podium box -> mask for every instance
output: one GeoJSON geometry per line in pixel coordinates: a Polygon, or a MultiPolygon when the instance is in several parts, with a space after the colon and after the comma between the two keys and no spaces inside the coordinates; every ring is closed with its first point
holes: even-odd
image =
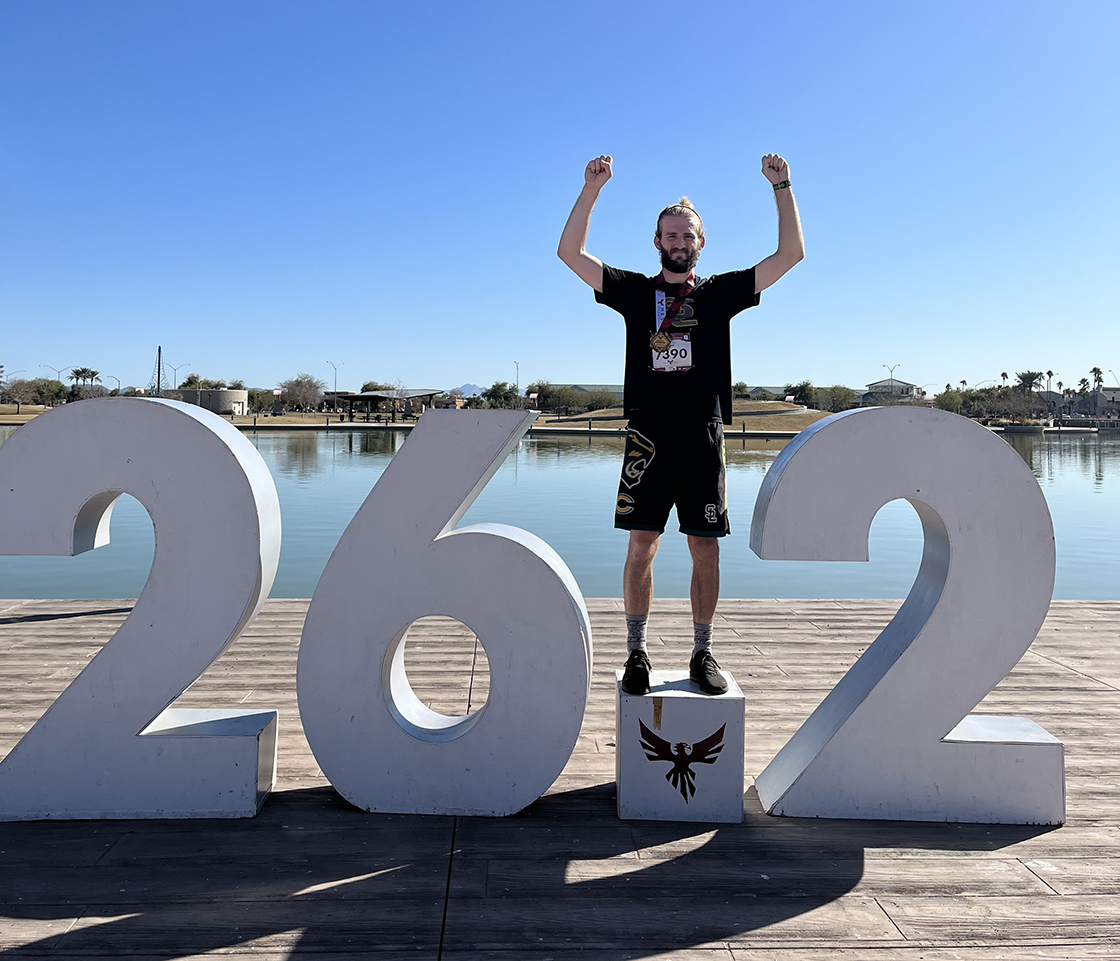
{"type": "Polygon", "coordinates": [[[622,819],[637,819],[737,823],[742,821],[744,785],[744,695],[729,671],[721,672],[729,684],[726,694],[711,697],[700,693],[685,671],[651,671],[649,695],[632,696],[621,692],[622,670],[616,673],[616,776],[618,817],[622,819]]]}

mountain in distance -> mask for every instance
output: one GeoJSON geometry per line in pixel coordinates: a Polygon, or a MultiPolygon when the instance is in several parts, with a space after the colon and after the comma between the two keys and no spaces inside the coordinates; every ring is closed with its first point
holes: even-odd
{"type": "Polygon", "coordinates": [[[459,391],[466,397],[471,398],[480,396],[482,394],[483,388],[475,384],[467,383],[456,389],[459,391]]]}

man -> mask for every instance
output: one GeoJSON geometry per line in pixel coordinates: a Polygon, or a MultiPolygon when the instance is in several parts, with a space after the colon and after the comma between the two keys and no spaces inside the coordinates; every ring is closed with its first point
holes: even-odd
{"type": "Polygon", "coordinates": [[[614,526],[630,532],[623,587],[629,653],[621,687],[626,694],[648,694],[651,667],[646,646],[646,628],[653,592],[652,565],[671,507],[676,507],[680,530],[687,535],[692,560],[691,603],[694,626],[694,650],[690,662],[690,677],[704,694],[723,694],[728,686],[712,653],[712,627],[719,591],[719,538],[728,533],[723,452],[723,425],[731,423],[730,319],[742,310],[757,305],[760,292],[773,284],[804,257],[802,233],[785,159],[773,154],[762,157],[762,173],[773,186],[778,212],[778,250],[752,268],[701,278],[693,271],[705,242],[702,219],[686,198],[660,212],[653,241],[661,259],[661,272],[653,278],[607,266],[585,250],[590,217],[599,193],[612,174],[612,157],[603,155],[587,163],[584,186],[564,228],[558,250],[559,258],[595,291],[596,300],[622,313],[626,327],[624,408],[629,421],[614,526]]]}

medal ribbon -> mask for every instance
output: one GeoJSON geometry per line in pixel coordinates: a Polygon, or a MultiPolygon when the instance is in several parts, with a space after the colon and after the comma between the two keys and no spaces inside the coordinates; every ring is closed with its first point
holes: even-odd
{"type": "MultiPolygon", "coordinates": [[[[675,298],[666,310],[665,316],[658,329],[662,331],[666,330],[671,326],[684,302],[695,286],[695,271],[690,271],[689,275],[682,284],[675,298]]],[[[663,271],[658,277],[656,285],[657,289],[663,289],[666,283],[663,271]]]]}

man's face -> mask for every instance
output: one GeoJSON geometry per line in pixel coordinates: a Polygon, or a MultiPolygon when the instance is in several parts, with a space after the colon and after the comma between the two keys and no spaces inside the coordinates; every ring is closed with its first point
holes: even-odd
{"type": "Polygon", "coordinates": [[[686,274],[694,268],[698,260],[700,251],[704,246],[704,238],[698,234],[698,223],[692,218],[685,215],[666,215],[660,221],[660,235],[654,238],[655,247],[660,251],[662,267],[669,272],[686,274]]]}

